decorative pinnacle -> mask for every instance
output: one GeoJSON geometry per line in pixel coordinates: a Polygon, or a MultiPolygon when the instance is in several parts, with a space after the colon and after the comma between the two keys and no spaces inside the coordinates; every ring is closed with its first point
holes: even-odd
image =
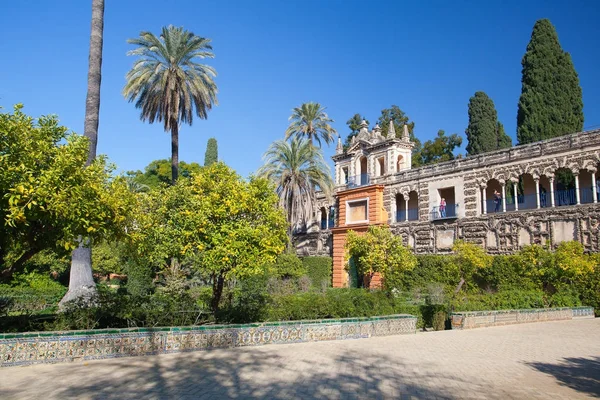
{"type": "Polygon", "coordinates": [[[388,130],[388,134],[387,137],[390,138],[395,138],[396,136],[393,120],[390,120],[390,125],[388,130]]]}
{"type": "Polygon", "coordinates": [[[360,128],[363,129],[368,129],[368,125],[366,121],[363,119],[360,125],[360,128]]]}
{"type": "Polygon", "coordinates": [[[405,123],[403,126],[403,138],[405,141],[409,141],[410,139],[408,128],[408,127],[405,123]]]}
{"type": "Polygon", "coordinates": [[[336,149],[336,154],[339,154],[343,153],[343,147],[341,137],[338,133],[338,139],[336,149]]]}

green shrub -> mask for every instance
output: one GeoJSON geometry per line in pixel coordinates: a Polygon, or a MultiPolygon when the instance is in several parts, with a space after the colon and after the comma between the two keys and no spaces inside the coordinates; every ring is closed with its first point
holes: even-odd
{"type": "Polygon", "coordinates": [[[301,259],[297,255],[293,253],[283,253],[278,256],[273,268],[274,276],[281,278],[298,278],[306,274],[307,272],[306,268],[303,264],[301,259]]]}
{"type": "Polygon", "coordinates": [[[133,296],[146,296],[152,293],[155,287],[153,281],[153,272],[151,268],[140,263],[131,262],[124,266],[127,277],[126,288],[128,293],[133,296]]]}
{"type": "Polygon", "coordinates": [[[302,262],[306,269],[306,273],[311,280],[313,287],[319,289],[331,286],[332,278],[332,257],[321,257],[311,256],[302,258],[302,262]]]}
{"type": "Polygon", "coordinates": [[[430,283],[436,283],[456,287],[460,280],[460,271],[452,261],[452,257],[447,255],[418,255],[417,258],[418,265],[413,270],[405,272],[401,280],[402,284],[400,289],[405,290],[409,290],[417,287],[421,288],[425,287],[430,283]]]}
{"type": "Polygon", "coordinates": [[[259,322],[267,319],[268,308],[268,304],[270,300],[269,287],[270,277],[265,274],[247,278],[239,282],[237,286],[226,297],[230,297],[230,302],[222,306],[217,316],[218,322],[233,323],[240,323],[259,322]]]}
{"type": "Polygon", "coordinates": [[[584,306],[593,306],[597,317],[600,317],[600,254],[596,254],[593,256],[595,263],[594,270],[586,274],[579,277],[575,282],[574,286],[578,293],[580,294],[581,302],[584,306]]]}
{"type": "Polygon", "coordinates": [[[564,288],[559,290],[553,294],[548,298],[548,307],[577,307],[582,305],[579,295],[574,289],[570,288],[564,288]]]}
{"type": "Polygon", "coordinates": [[[508,290],[490,294],[491,293],[479,294],[467,294],[461,293],[454,298],[451,302],[451,309],[454,311],[475,311],[492,310],[515,309],[519,309],[542,308],[547,306],[545,299],[545,293],[541,290],[508,290]]]}
{"type": "Polygon", "coordinates": [[[518,255],[498,255],[493,258],[493,262],[489,268],[482,269],[477,272],[475,278],[479,286],[485,290],[507,290],[511,289],[532,290],[540,287],[540,283],[532,276],[531,271],[525,271],[523,266],[527,264],[521,262],[518,255]]]}

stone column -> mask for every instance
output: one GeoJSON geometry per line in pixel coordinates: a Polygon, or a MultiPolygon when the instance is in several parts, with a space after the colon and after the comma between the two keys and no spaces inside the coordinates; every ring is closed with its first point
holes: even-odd
{"type": "Polygon", "coordinates": [[[575,174],[575,185],[576,203],[578,205],[580,205],[580,201],[579,184],[579,174],[575,174]]]}
{"type": "Polygon", "coordinates": [[[539,178],[535,178],[534,180],[535,184],[536,194],[536,208],[539,209],[540,209],[540,193],[539,182],[539,178]]]}
{"type": "Polygon", "coordinates": [[[596,172],[594,171],[591,172],[592,178],[592,182],[593,198],[593,202],[596,203],[597,203],[597,196],[596,177],[596,172]]]}
{"type": "Polygon", "coordinates": [[[325,223],[326,229],[332,228],[329,225],[329,208],[326,208],[326,225],[325,223]]]}
{"type": "Polygon", "coordinates": [[[515,208],[515,211],[518,211],[518,191],[517,182],[513,182],[513,192],[515,208]]]}
{"type": "Polygon", "coordinates": [[[340,173],[340,168],[338,164],[336,162],[335,165],[335,183],[336,185],[340,185],[341,184],[340,173]]]}
{"type": "Polygon", "coordinates": [[[408,221],[408,209],[409,201],[409,197],[405,196],[404,196],[405,204],[405,221],[408,221]]]}
{"type": "Polygon", "coordinates": [[[555,207],[554,188],[554,177],[549,177],[550,191],[551,208],[555,207]]]}
{"type": "Polygon", "coordinates": [[[506,184],[503,182],[501,182],[502,196],[502,212],[505,213],[506,211],[506,198],[505,200],[506,194],[506,189],[505,191],[506,184]]]}
{"type": "Polygon", "coordinates": [[[395,222],[400,222],[398,221],[397,220],[397,211],[396,198],[396,194],[392,194],[392,198],[390,201],[390,209],[391,213],[390,220],[392,223],[395,222]]]}
{"type": "Polygon", "coordinates": [[[486,215],[487,213],[487,209],[486,192],[486,188],[485,186],[481,188],[481,195],[483,207],[483,215],[486,215]]]}

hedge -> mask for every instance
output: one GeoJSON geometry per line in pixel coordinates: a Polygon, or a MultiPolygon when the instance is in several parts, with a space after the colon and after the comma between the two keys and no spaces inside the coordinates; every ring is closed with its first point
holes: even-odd
{"type": "Polygon", "coordinates": [[[311,280],[313,287],[317,288],[321,288],[324,286],[331,286],[332,282],[332,258],[330,257],[309,256],[302,258],[302,262],[306,269],[308,276],[311,280]]]}

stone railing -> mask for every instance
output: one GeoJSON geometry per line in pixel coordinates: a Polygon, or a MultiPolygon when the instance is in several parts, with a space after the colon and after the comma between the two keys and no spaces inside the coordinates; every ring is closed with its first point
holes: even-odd
{"type": "Polygon", "coordinates": [[[352,339],[403,334],[416,333],[416,317],[409,315],[392,315],[381,317],[337,319],[247,324],[160,328],[107,329],[101,330],[0,334],[0,367],[34,364],[158,354],[221,348],[305,342],[352,339]]]}
{"type": "Polygon", "coordinates": [[[594,318],[594,309],[591,307],[578,307],[574,308],[556,308],[534,309],[507,310],[491,311],[459,312],[455,312],[451,314],[452,329],[468,329],[484,327],[498,326],[525,323],[579,319],[584,318],[594,318]]]}
{"type": "Polygon", "coordinates": [[[494,165],[511,163],[564,152],[571,150],[576,150],[585,147],[600,146],[600,129],[592,130],[558,137],[533,143],[515,146],[510,148],[480,154],[450,161],[438,163],[417,168],[397,172],[391,176],[386,175],[386,182],[394,183],[426,178],[480,168],[488,168],[494,165]]]}

